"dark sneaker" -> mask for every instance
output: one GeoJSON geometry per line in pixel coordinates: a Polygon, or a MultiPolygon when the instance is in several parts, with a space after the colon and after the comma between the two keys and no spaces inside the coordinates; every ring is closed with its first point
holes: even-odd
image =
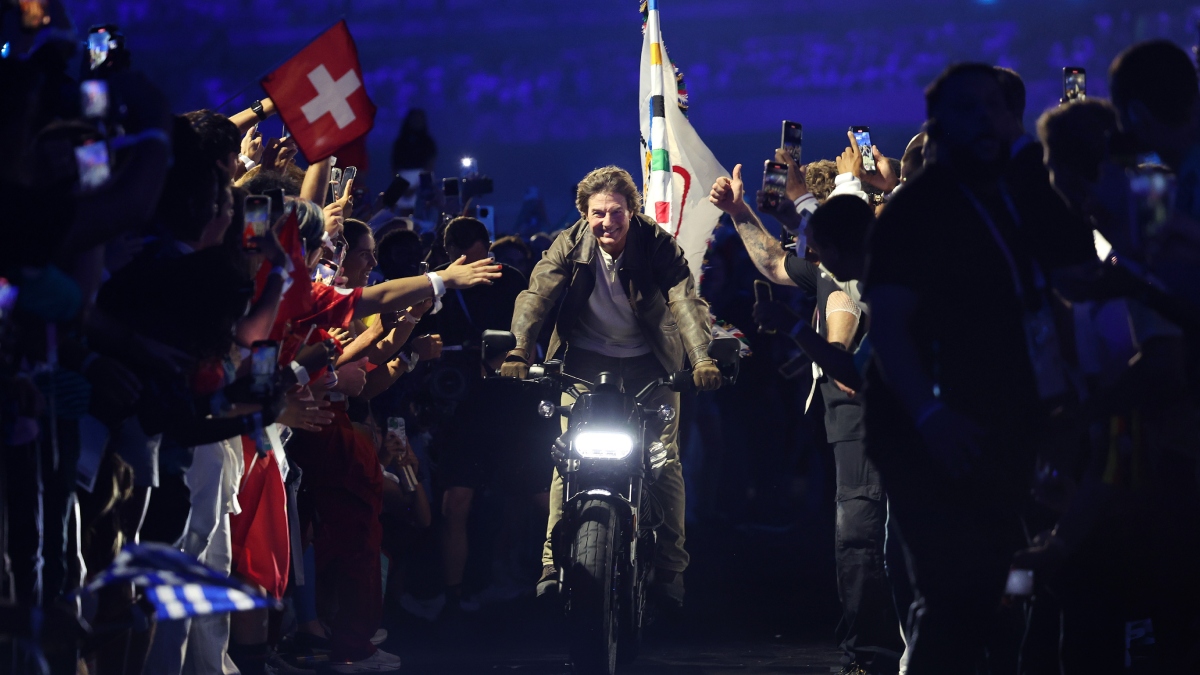
{"type": "Polygon", "coordinates": [[[536,588],[536,594],[539,599],[545,599],[557,597],[559,592],[559,573],[557,568],[552,565],[547,565],[543,567],[542,574],[537,583],[536,588]]]}

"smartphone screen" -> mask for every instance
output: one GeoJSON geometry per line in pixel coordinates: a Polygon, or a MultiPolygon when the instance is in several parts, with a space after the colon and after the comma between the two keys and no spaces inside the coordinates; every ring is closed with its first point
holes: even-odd
{"type": "Polygon", "coordinates": [[[329,182],[331,186],[331,192],[330,196],[332,201],[336,201],[339,197],[341,190],[342,177],[343,175],[342,169],[333,166],[330,171],[330,177],[329,182]]]}
{"type": "Polygon", "coordinates": [[[1145,169],[1130,171],[1130,188],[1136,204],[1137,229],[1142,239],[1141,245],[1154,238],[1169,217],[1173,207],[1173,199],[1175,192],[1175,175],[1159,170],[1145,169]]]}
{"type": "Polygon", "coordinates": [[[253,379],[251,388],[254,393],[261,396],[270,394],[273,377],[277,367],[278,357],[278,343],[271,341],[257,341],[252,346],[252,353],[251,374],[253,379]]]}
{"type": "Polygon", "coordinates": [[[791,156],[793,161],[797,166],[801,166],[802,127],[800,123],[786,120],[782,122],[782,132],[781,147],[785,149],[791,156]]]}
{"type": "Polygon", "coordinates": [[[244,224],[242,241],[243,249],[247,251],[259,251],[258,245],[251,240],[255,237],[264,236],[267,232],[270,213],[271,202],[268,197],[261,195],[248,195],[244,201],[244,224]]]}
{"type": "Polygon", "coordinates": [[[108,181],[111,171],[107,146],[103,141],[95,141],[74,148],[80,187],[86,190],[96,189],[108,181]]]}
{"type": "Polygon", "coordinates": [[[862,155],[864,171],[872,172],[876,171],[876,166],[872,150],[872,143],[868,126],[853,126],[851,130],[862,155]]]}
{"type": "Polygon", "coordinates": [[[764,165],[763,186],[763,195],[764,207],[772,210],[778,206],[785,197],[788,171],[787,165],[767,160],[764,165]]]}
{"type": "Polygon", "coordinates": [[[460,178],[443,178],[443,194],[447,197],[459,197],[459,190],[460,178]]]}
{"type": "Polygon", "coordinates": [[[1063,102],[1086,99],[1086,69],[1079,67],[1063,67],[1063,102]]]}
{"type": "Polygon", "coordinates": [[[346,194],[347,190],[350,186],[352,181],[356,178],[357,172],[357,168],[353,166],[350,166],[345,168],[342,172],[341,180],[339,186],[337,197],[339,199],[343,198],[346,194]]]}
{"type": "Polygon", "coordinates": [[[337,276],[338,266],[332,261],[323,259],[319,262],[315,272],[316,280],[332,287],[337,276]]]}
{"type": "Polygon", "coordinates": [[[103,64],[107,59],[109,48],[109,42],[107,33],[101,32],[93,32],[88,34],[88,42],[89,64],[91,70],[95,70],[103,64]]]}
{"type": "Polygon", "coordinates": [[[109,106],[109,96],[107,82],[103,80],[86,80],[80,83],[81,104],[84,117],[95,119],[103,119],[108,116],[109,106]]]}

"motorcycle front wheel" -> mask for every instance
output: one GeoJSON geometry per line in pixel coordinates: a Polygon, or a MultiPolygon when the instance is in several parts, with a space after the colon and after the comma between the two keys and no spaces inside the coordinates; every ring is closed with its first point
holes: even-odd
{"type": "Polygon", "coordinates": [[[581,505],[579,522],[574,534],[568,578],[569,592],[568,622],[570,638],[570,654],[574,672],[578,675],[614,675],[617,663],[619,627],[619,607],[616,559],[618,549],[619,519],[613,506],[601,500],[592,500],[581,505]]]}

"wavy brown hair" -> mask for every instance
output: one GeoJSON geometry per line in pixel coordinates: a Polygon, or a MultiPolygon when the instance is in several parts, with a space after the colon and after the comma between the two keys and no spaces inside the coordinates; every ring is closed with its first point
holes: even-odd
{"type": "Polygon", "coordinates": [[[838,171],[836,162],[822,159],[812,162],[805,166],[805,181],[810,192],[821,202],[828,198],[835,187],[835,182],[838,171]]]}
{"type": "Polygon", "coordinates": [[[576,205],[582,216],[586,217],[587,205],[590,198],[595,195],[605,193],[619,194],[625,197],[630,214],[641,213],[642,200],[636,184],[630,174],[622,168],[611,165],[593,170],[580,181],[577,188],[576,205]]]}

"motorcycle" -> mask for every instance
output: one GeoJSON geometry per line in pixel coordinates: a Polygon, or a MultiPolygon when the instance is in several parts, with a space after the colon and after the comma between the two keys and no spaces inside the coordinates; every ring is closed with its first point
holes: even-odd
{"type": "MultiPolygon", "coordinates": [[[[543,386],[552,384],[574,401],[566,406],[546,399],[538,404],[538,412],[543,418],[568,417],[568,430],[554,442],[551,454],[564,482],[562,518],[551,533],[551,546],[559,575],[559,594],[565,612],[573,671],[579,675],[614,675],[618,666],[632,662],[640,650],[647,609],[647,590],[652,582],[656,529],[663,519],[661,508],[646,488],[658,478],[667,459],[667,448],[646,429],[649,419],[671,422],[678,413],[670,406],[649,407],[647,403],[661,386],[680,393],[692,387],[691,371],[681,371],[649,384],[637,393],[626,392],[619,376],[604,371],[593,384],[563,373],[561,361],[552,360],[530,366],[528,380],[543,386]]],[[[740,341],[731,337],[713,339],[707,353],[717,361],[725,384],[735,383],[740,366],[740,341]]],[[[488,331],[484,334],[485,353],[494,356],[511,350],[516,342],[510,332],[488,331]]]]}

